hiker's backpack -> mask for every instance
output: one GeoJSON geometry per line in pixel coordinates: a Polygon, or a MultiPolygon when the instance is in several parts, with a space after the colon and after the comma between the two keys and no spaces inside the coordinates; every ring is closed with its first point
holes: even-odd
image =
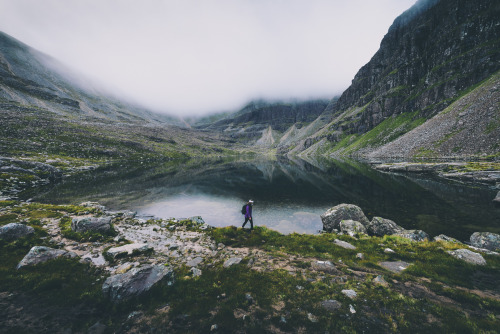
{"type": "Polygon", "coordinates": [[[243,206],[241,210],[241,213],[244,215],[246,215],[247,209],[246,211],[247,204],[243,205],[243,206]]]}

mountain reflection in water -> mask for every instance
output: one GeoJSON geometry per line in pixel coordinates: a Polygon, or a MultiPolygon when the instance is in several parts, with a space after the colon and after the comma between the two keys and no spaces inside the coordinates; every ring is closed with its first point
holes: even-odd
{"type": "Polygon", "coordinates": [[[398,175],[376,171],[366,164],[356,161],[282,159],[270,160],[221,159],[217,160],[193,160],[151,165],[110,166],[68,178],[50,189],[33,195],[35,201],[58,203],[77,203],[85,201],[96,201],[114,210],[130,209],[164,218],[174,217],[179,218],[200,215],[209,224],[216,226],[242,225],[243,219],[239,209],[249,199],[255,200],[254,217],[256,225],[264,225],[284,233],[315,233],[323,227],[319,215],[331,207],[341,203],[355,204],[361,207],[369,219],[378,216],[390,219],[407,229],[421,229],[433,236],[442,233],[465,241],[475,231],[500,232],[500,209],[491,202],[497,192],[484,186],[475,187],[420,174],[398,175]]]}

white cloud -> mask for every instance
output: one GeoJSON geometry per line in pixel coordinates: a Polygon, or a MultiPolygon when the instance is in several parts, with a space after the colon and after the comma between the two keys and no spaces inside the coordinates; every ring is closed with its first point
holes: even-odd
{"type": "Polygon", "coordinates": [[[0,0],[0,26],[1,30],[81,71],[147,106],[169,113],[198,114],[222,110],[236,109],[252,98],[293,98],[332,97],[347,88],[358,69],[368,61],[377,50],[383,36],[394,19],[413,4],[416,0],[352,0],[348,1],[326,0],[87,0],[0,0]]]}

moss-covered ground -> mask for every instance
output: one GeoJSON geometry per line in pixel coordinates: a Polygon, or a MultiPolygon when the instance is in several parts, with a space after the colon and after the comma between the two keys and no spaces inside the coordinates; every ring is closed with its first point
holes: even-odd
{"type": "MultiPolygon", "coordinates": [[[[113,304],[102,296],[101,286],[108,273],[104,270],[74,259],[60,259],[16,270],[16,265],[34,244],[60,248],[45,231],[44,224],[49,219],[62,220],[69,215],[89,214],[98,215],[96,209],[78,206],[66,206],[0,201],[2,225],[20,220],[37,229],[33,236],[15,241],[0,241],[0,304],[3,316],[0,322],[6,333],[49,332],[55,328],[83,332],[97,322],[105,325],[108,332],[222,333],[355,333],[362,332],[379,333],[396,332],[439,333],[496,333],[500,327],[500,256],[483,254],[487,262],[487,266],[476,266],[451,257],[446,251],[466,247],[462,244],[445,242],[415,242],[391,236],[381,238],[364,236],[352,237],[326,233],[317,235],[298,234],[284,235],[264,227],[256,227],[252,232],[235,227],[213,228],[202,232],[197,224],[189,220],[176,222],[174,226],[204,233],[222,248],[244,255],[241,263],[225,268],[222,261],[206,263],[201,267],[202,275],[195,277],[188,266],[163,263],[175,269],[176,281],[172,286],[158,285],[146,294],[123,303],[113,304]],[[411,264],[401,273],[394,273],[381,267],[381,261],[404,261],[411,264]],[[324,300],[336,300],[341,304],[337,310],[330,311],[321,306],[324,300]],[[346,241],[358,248],[352,251],[333,244],[336,238],[346,241]],[[316,268],[317,261],[330,261],[335,269],[325,270],[316,268]],[[357,296],[352,300],[341,292],[346,289],[356,290],[357,296]],[[395,253],[388,253],[385,248],[391,248],[395,253]]],[[[156,254],[149,253],[141,261],[149,262],[156,254]]],[[[152,220],[145,223],[149,225],[159,223],[152,220]]]]}

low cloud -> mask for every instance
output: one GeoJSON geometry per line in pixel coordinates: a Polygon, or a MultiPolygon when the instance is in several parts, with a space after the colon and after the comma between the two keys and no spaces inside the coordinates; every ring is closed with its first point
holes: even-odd
{"type": "Polygon", "coordinates": [[[43,0],[0,0],[0,29],[28,44],[60,60],[93,79],[97,80],[124,96],[161,112],[188,115],[235,109],[252,99],[330,98],[347,88],[358,69],[372,57],[393,20],[413,4],[415,0],[346,1],[326,0],[205,0],[162,1],[158,0],[43,0]]]}

